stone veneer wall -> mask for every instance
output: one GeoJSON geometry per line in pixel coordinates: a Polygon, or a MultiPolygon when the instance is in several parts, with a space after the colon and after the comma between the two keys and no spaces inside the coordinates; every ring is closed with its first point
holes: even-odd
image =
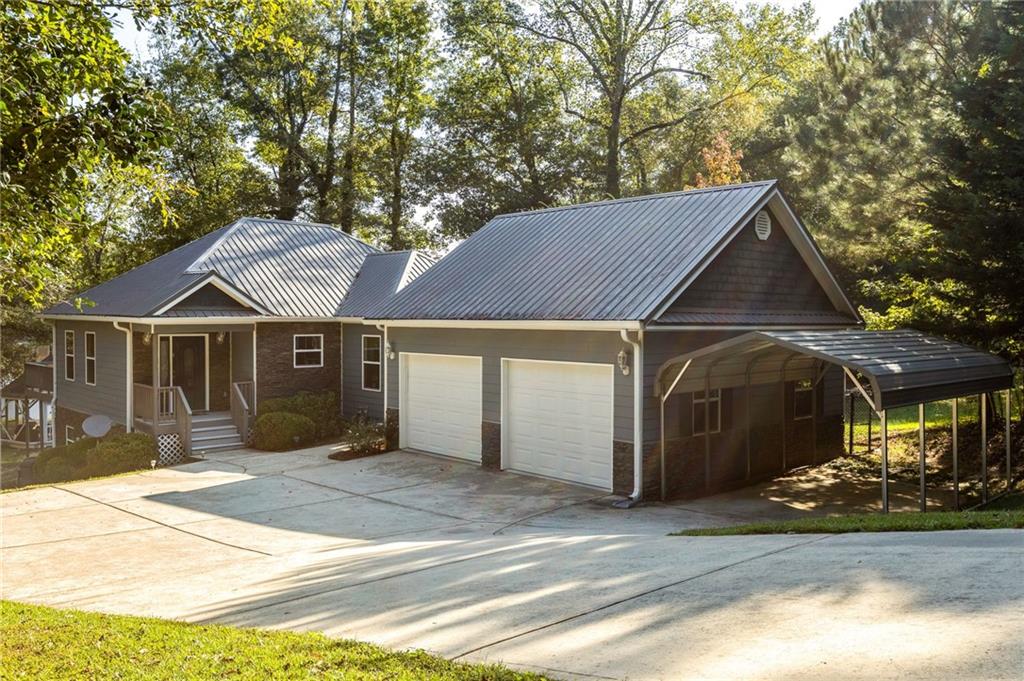
{"type": "Polygon", "coordinates": [[[269,322],[258,324],[256,334],[257,370],[257,402],[276,397],[287,397],[302,391],[318,392],[327,390],[334,391],[341,401],[341,324],[334,322],[315,323],[295,322],[269,322]],[[293,338],[294,334],[323,334],[323,366],[295,368],[293,364],[293,338]]]}
{"type": "Polygon", "coordinates": [[[399,418],[400,413],[398,409],[390,408],[386,410],[385,417],[384,440],[385,438],[385,451],[391,451],[399,448],[400,435],[399,426],[400,423],[399,418]]]}

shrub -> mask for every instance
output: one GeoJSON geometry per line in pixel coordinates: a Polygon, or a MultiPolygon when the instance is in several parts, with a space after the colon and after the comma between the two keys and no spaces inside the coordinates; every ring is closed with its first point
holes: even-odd
{"type": "Polygon", "coordinates": [[[331,390],[322,392],[300,392],[294,395],[287,397],[267,399],[260,403],[258,411],[262,414],[285,412],[304,416],[313,421],[315,429],[314,439],[321,440],[339,435],[339,414],[337,394],[331,390]]]}
{"type": "Polygon", "coordinates": [[[285,451],[298,448],[313,442],[316,438],[316,426],[312,419],[300,414],[285,412],[262,413],[257,419],[252,430],[252,446],[258,449],[270,451],[285,451]]]}
{"type": "Polygon", "coordinates": [[[345,423],[344,434],[351,453],[361,455],[367,455],[381,452],[384,444],[384,424],[372,420],[363,414],[359,414],[345,423]]]}
{"type": "Polygon", "coordinates": [[[122,433],[105,438],[87,453],[83,477],[92,477],[149,468],[151,461],[158,459],[156,443],[152,437],[143,433],[122,433]]]}

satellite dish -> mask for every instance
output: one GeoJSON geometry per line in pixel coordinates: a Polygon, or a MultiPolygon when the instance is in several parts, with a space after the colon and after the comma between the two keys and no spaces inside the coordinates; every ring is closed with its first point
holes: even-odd
{"type": "Polygon", "coordinates": [[[94,438],[102,438],[111,430],[112,422],[109,417],[102,415],[93,415],[85,419],[82,424],[82,429],[85,434],[94,438]]]}

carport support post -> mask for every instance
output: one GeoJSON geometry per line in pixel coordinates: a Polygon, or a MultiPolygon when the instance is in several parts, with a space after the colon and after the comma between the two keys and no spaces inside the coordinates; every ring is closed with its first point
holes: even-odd
{"type": "Polygon", "coordinates": [[[881,425],[882,440],[881,447],[882,485],[882,513],[889,513],[888,484],[888,439],[887,414],[885,410],[881,410],[879,414],[881,425]]]}
{"type": "Polygon", "coordinates": [[[958,459],[958,398],[954,397],[952,401],[952,410],[951,414],[952,424],[952,441],[953,475],[954,509],[960,511],[959,496],[959,482],[958,459]]]}
{"type": "Polygon", "coordinates": [[[1011,393],[1008,388],[1005,393],[1005,446],[1006,468],[1007,486],[1006,491],[1010,492],[1012,488],[1011,444],[1011,393]]]}
{"type": "MultiPolygon", "coordinates": [[[[855,405],[855,397],[852,390],[849,395],[849,436],[848,453],[851,457],[855,451],[853,451],[854,445],[855,405]]],[[[844,375],[844,381],[845,379],[845,373],[844,375]]]]}
{"type": "Polygon", "coordinates": [[[920,512],[927,512],[926,483],[926,460],[925,437],[925,403],[919,403],[919,453],[920,459],[919,463],[920,489],[920,512]]]}
{"type": "MultiPolygon", "coordinates": [[[[709,366],[705,376],[704,394],[705,400],[704,407],[704,418],[705,470],[705,490],[710,490],[711,465],[710,440],[710,379],[711,367],[709,366]]],[[[721,415],[719,411],[719,423],[721,419],[721,415]]],[[[719,410],[721,410],[721,404],[719,401],[719,410]]]]}
{"type": "Polygon", "coordinates": [[[981,448],[982,502],[985,503],[988,501],[988,479],[987,456],[988,439],[987,434],[987,407],[985,394],[979,394],[979,400],[981,435],[981,448]]]}

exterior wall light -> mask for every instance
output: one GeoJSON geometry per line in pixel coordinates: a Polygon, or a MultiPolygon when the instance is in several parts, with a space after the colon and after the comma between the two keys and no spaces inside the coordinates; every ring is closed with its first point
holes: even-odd
{"type": "Polygon", "coordinates": [[[625,350],[620,350],[617,356],[617,363],[621,372],[624,376],[628,376],[630,373],[629,356],[625,350]]]}
{"type": "Polygon", "coordinates": [[[224,342],[226,335],[226,333],[222,331],[223,332],[218,332],[216,335],[216,341],[218,345],[222,345],[224,342]]]}
{"type": "Polygon", "coordinates": [[[152,336],[151,332],[144,332],[142,337],[142,341],[145,346],[149,346],[151,344],[152,336]]]}
{"type": "Polygon", "coordinates": [[[389,340],[385,346],[385,353],[386,357],[390,360],[395,360],[395,350],[393,345],[389,340]]]}

